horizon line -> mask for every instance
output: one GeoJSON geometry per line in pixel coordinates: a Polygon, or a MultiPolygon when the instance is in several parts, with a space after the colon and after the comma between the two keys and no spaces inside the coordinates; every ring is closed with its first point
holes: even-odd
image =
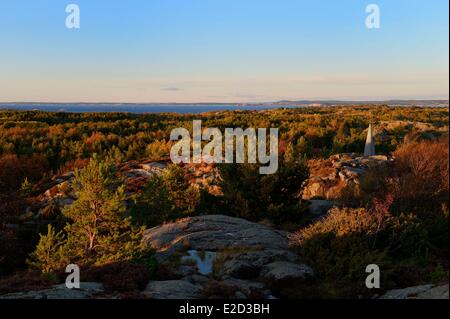
{"type": "Polygon", "coordinates": [[[284,103],[293,102],[291,103],[308,102],[312,103],[339,102],[352,102],[365,103],[388,102],[401,102],[412,101],[410,102],[419,101],[440,102],[444,101],[449,102],[450,98],[445,98],[400,98],[378,99],[332,99],[334,98],[326,99],[298,99],[293,100],[287,99],[270,101],[224,102],[217,101],[207,102],[119,102],[115,101],[99,102],[98,101],[94,102],[68,101],[64,102],[60,101],[51,101],[53,102],[45,101],[0,101],[0,104],[123,104],[132,104],[136,105],[155,104],[163,105],[178,104],[188,105],[201,104],[226,104],[230,105],[237,104],[245,104],[250,105],[261,104],[284,103]]]}

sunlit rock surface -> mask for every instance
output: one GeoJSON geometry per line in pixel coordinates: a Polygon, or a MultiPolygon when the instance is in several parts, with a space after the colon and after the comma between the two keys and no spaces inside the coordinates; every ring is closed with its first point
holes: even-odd
{"type": "MultiPolygon", "coordinates": [[[[299,261],[297,255],[288,248],[288,233],[279,231],[261,224],[247,221],[243,219],[220,215],[207,215],[183,219],[147,230],[144,235],[144,242],[156,250],[156,257],[162,265],[173,269],[173,274],[178,275],[178,279],[203,288],[212,281],[217,285],[222,285],[236,291],[236,298],[248,298],[255,294],[269,298],[271,294],[268,288],[267,283],[296,281],[297,285],[302,280],[313,276],[313,270],[299,261]],[[196,269],[196,274],[191,273],[192,269],[196,269]]],[[[170,291],[162,292],[165,288],[162,282],[151,282],[150,288],[153,292],[157,287],[159,295],[170,294],[170,291]]],[[[170,283],[176,286],[180,283],[170,283]]]]}

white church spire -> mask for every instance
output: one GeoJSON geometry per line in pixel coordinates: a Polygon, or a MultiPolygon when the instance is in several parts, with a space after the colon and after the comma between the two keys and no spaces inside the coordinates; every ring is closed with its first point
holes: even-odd
{"type": "Polygon", "coordinates": [[[375,148],[373,132],[372,123],[370,123],[367,136],[364,153],[364,156],[375,156],[375,148]]]}

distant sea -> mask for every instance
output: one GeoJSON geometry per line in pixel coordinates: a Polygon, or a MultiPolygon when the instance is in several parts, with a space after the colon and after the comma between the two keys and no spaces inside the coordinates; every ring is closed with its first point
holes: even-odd
{"type": "Polygon", "coordinates": [[[254,105],[220,104],[100,104],[96,103],[90,104],[77,104],[61,103],[55,104],[33,103],[0,103],[0,109],[29,110],[36,110],[56,112],[72,112],[76,113],[97,112],[117,112],[140,113],[179,113],[183,114],[192,113],[198,113],[214,111],[235,110],[262,110],[278,108],[297,108],[302,106],[281,106],[268,104],[266,105],[254,105]]]}

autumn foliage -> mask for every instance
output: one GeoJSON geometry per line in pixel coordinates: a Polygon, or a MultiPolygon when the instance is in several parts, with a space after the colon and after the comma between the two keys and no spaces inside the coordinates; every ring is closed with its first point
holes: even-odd
{"type": "Polygon", "coordinates": [[[447,138],[443,138],[436,141],[423,141],[408,143],[401,146],[394,153],[395,160],[394,175],[390,181],[391,190],[398,202],[404,209],[409,208],[413,209],[434,206],[440,206],[443,202],[448,204],[449,188],[449,142],[447,138]]]}
{"type": "Polygon", "coordinates": [[[0,157],[0,192],[13,191],[19,189],[23,181],[27,178],[32,181],[38,181],[44,174],[49,172],[49,165],[47,159],[42,154],[34,154],[30,156],[25,156],[19,157],[14,154],[6,154],[1,156],[0,157]]]}

